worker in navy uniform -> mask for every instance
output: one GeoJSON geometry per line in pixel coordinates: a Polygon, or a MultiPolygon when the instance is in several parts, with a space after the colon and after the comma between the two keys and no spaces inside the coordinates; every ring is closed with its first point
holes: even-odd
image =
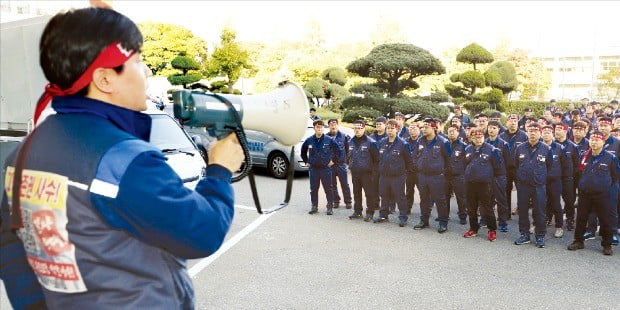
{"type": "Polygon", "coordinates": [[[437,135],[438,135],[446,139],[448,139],[447,133],[444,133],[443,130],[443,124],[441,120],[437,118],[435,118],[436,125],[437,131],[437,135]]]}
{"type": "Polygon", "coordinates": [[[573,164],[565,151],[563,146],[554,141],[554,130],[552,126],[544,126],[542,129],[542,142],[551,148],[552,156],[552,162],[547,174],[546,185],[546,226],[550,226],[553,224],[552,220],[555,216],[555,227],[554,238],[560,238],[564,235],[563,226],[564,225],[563,218],[564,216],[561,204],[561,196],[563,188],[563,183],[573,182],[573,164]]]}
{"type": "Polygon", "coordinates": [[[332,186],[334,201],[333,208],[338,208],[340,203],[340,196],[338,192],[338,182],[342,190],[343,198],[347,209],[352,209],[352,201],[350,187],[348,181],[346,159],[348,156],[350,136],[340,131],[339,128],[338,120],[333,118],[328,121],[329,132],[326,134],[334,140],[342,152],[342,156],[337,158],[332,169],[332,186]]]}
{"type": "Polygon", "coordinates": [[[488,117],[487,115],[483,113],[479,113],[474,117],[474,121],[479,128],[483,129],[486,138],[488,136],[487,131],[488,121],[488,117]]]}
{"type": "Polygon", "coordinates": [[[309,116],[312,121],[318,120],[322,119],[317,115],[316,114],[316,109],[314,108],[310,108],[309,111],[309,116]]]}
{"type": "Polygon", "coordinates": [[[446,205],[447,203],[448,213],[450,209],[450,198],[453,192],[456,197],[459,220],[461,225],[467,224],[467,210],[464,179],[465,165],[465,148],[468,146],[460,140],[458,134],[459,136],[458,126],[452,124],[448,129],[448,139],[452,152],[450,158],[450,167],[446,174],[446,205]]]}
{"type": "Polygon", "coordinates": [[[451,154],[450,143],[436,133],[436,124],[435,120],[431,118],[424,119],[423,132],[423,137],[419,139],[418,156],[416,166],[418,170],[418,187],[420,194],[420,207],[421,211],[420,222],[413,227],[417,230],[425,228],[429,226],[429,219],[431,211],[431,203],[434,201],[437,207],[438,216],[437,221],[439,222],[438,231],[440,233],[447,231],[447,225],[449,214],[445,198],[445,189],[446,191],[445,179],[446,173],[450,168],[449,162],[451,154]]]}
{"type": "Polygon", "coordinates": [[[374,205],[376,202],[375,195],[379,195],[374,190],[372,172],[378,168],[379,156],[377,144],[373,139],[365,135],[365,122],[362,120],[357,120],[353,122],[354,128],[354,136],[350,141],[347,161],[351,172],[351,176],[353,189],[354,206],[354,213],[348,218],[352,219],[361,218],[363,210],[362,201],[362,191],[364,191],[366,199],[366,212],[365,221],[369,221],[374,215],[374,211],[378,209],[378,205],[374,205]]]}
{"type": "Polygon", "coordinates": [[[494,121],[496,121],[499,125],[499,134],[503,133],[506,129],[506,127],[502,126],[501,123],[501,118],[502,116],[500,112],[496,111],[493,111],[489,116],[489,122],[494,121]]]}
{"type": "Polygon", "coordinates": [[[462,108],[459,106],[454,106],[454,117],[458,118],[463,126],[467,124],[471,123],[470,117],[466,114],[463,114],[462,112],[462,108]]]}
{"type": "Polygon", "coordinates": [[[397,136],[398,132],[398,124],[396,120],[389,120],[387,124],[387,131],[388,137],[382,140],[379,146],[379,172],[380,176],[379,183],[379,191],[381,198],[381,206],[379,216],[375,218],[374,222],[377,223],[387,221],[389,212],[388,201],[395,201],[398,207],[399,213],[399,226],[404,227],[408,220],[405,190],[407,172],[412,164],[408,145],[402,139],[397,136]]]}
{"type": "MultiPolygon", "coordinates": [[[[518,115],[514,114],[507,115],[506,123],[507,127],[506,131],[498,136],[508,144],[508,159],[505,164],[506,168],[506,196],[507,206],[509,210],[512,210],[511,203],[512,205],[512,197],[513,183],[516,184],[516,165],[513,157],[516,149],[519,145],[527,141],[527,134],[523,131],[519,129],[518,122],[518,115]]],[[[513,216],[518,214],[516,208],[512,212],[513,216]]]]}
{"type": "Polygon", "coordinates": [[[458,128],[459,136],[458,134],[459,139],[465,143],[467,143],[467,134],[463,124],[462,124],[460,119],[457,117],[453,117],[451,120],[450,124],[453,125],[457,126],[459,129],[458,128]]]}
{"type": "Polygon", "coordinates": [[[519,119],[518,124],[519,129],[525,131],[526,125],[527,127],[527,122],[528,118],[530,118],[534,115],[532,110],[531,107],[527,107],[523,109],[523,114],[522,118],[519,119]]]}
{"type": "Polygon", "coordinates": [[[492,204],[497,205],[497,211],[499,222],[499,228],[501,232],[507,232],[508,230],[507,221],[510,216],[510,208],[507,203],[506,190],[506,163],[512,159],[509,153],[509,145],[502,139],[498,137],[501,129],[501,124],[497,121],[494,120],[489,122],[487,129],[488,136],[486,142],[498,149],[502,157],[502,165],[499,170],[498,169],[494,175],[492,185],[492,191],[493,197],[492,204]]]}
{"type": "MultiPolygon", "coordinates": [[[[387,138],[386,128],[387,120],[385,117],[381,116],[375,119],[375,131],[369,136],[377,143],[377,147],[380,144],[382,139],[387,138]]],[[[375,191],[378,195],[374,195],[376,201],[373,205],[380,206],[379,184],[379,170],[374,170],[373,173],[373,184],[375,191]]],[[[389,207],[390,211],[395,209],[395,205],[394,201],[388,202],[389,207]]]]}
{"type": "Polygon", "coordinates": [[[409,133],[409,137],[406,141],[409,147],[410,152],[411,156],[411,162],[412,164],[407,172],[406,189],[406,195],[408,211],[408,214],[411,214],[411,210],[414,204],[415,186],[417,186],[417,180],[418,180],[416,164],[417,160],[418,149],[420,134],[420,130],[418,122],[413,121],[408,125],[409,133]]]}
{"type": "Polygon", "coordinates": [[[475,123],[469,123],[463,127],[465,127],[466,137],[467,138],[463,141],[468,145],[469,145],[472,143],[470,133],[472,129],[477,128],[477,127],[475,123]]]}
{"type": "Polygon", "coordinates": [[[345,156],[333,139],[323,134],[324,124],[322,120],[317,120],[313,122],[315,134],[307,138],[302,145],[301,150],[301,155],[302,159],[309,168],[311,208],[308,214],[314,214],[318,212],[318,193],[319,185],[322,184],[326,196],[327,204],[327,215],[333,215],[332,167],[336,159],[345,156]]]}
{"type": "Polygon", "coordinates": [[[567,248],[570,250],[584,249],[584,235],[589,214],[594,210],[601,222],[600,234],[602,238],[601,244],[605,255],[612,255],[612,225],[611,221],[613,220],[612,211],[614,207],[609,196],[609,188],[619,179],[619,172],[618,159],[609,152],[603,149],[606,138],[602,132],[596,131],[591,135],[589,143],[591,148],[581,157],[580,164],[581,176],[579,184],[579,196],[577,212],[577,219],[574,237],[574,241],[567,248]]]}
{"type": "Polygon", "coordinates": [[[564,202],[564,210],[566,217],[566,227],[567,231],[573,231],[575,223],[575,208],[576,192],[575,179],[578,178],[579,152],[575,143],[567,139],[568,131],[569,128],[567,124],[557,124],[555,127],[555,136],[556,142],[563,146],[564,150],[572,166],[573,176],[572,178],[562,178],[562,198],[564,202]]]}
{"type": "Polygon", "coordinates": [[[470,238],[476,236],[480,227],[478,221],[478,210],[488,224],[488,241],[496,241],[496,231],[497,227],[495,215],[491,204],[492,198],[492,181],[494,177],[504,169],[501,155],[498,149],[484,142],[484,131],[480,128],[476,128],[471,131],[471,135],[473,144],[466,147],[466,159],[465,180],[467,207],[469,218],[470,228],[464,235],[465,238],[470,238]]]}
{"type": "Polygon", "coordinates": [[[397,121],[398,125],[398,137],[404,140],[405,140],[409,137],[408,128],[405,124],[406,119],[405,115],[400,112],[396,112],[395,115],[395,120],[397,121]]]}
{"type": "Polygon", "coordinates": [[[545,218],[546,192],[546,182],[547,174],[550,169],[552,161],[552,155],[550,147],[540,141],[541,135],[541,126],[536,123],[531,123],[527,128],[528,142],[520,145],[516,148],[515,155],[515,160],[517,171],[517,203],[519,218],[519,228],[521,235],[515,242],[516,245],[526,244],[531,242],[530,236],[529,206],[531,200],[532,205],[532,214],[534,221],[536,246],[543,249],[545,245],[544,237],[546,233],[545,218]]]}
{"type": "MultiPolygon", "coordinates": [[[[598,126],[599,130],[605,137],[605,141],[603,149],[616,157],[620,155],[620,141],[611,135],[612,126],[612,119],[606,116],[598,117],[598,126]]],[[[614,182],[609,192],[611,197],[611,205],[617,207],[611,209],[612,217],[616,219],[612,221],[613,236],[612,237],[612,244],[617,245],[619,244],[617,229],[618,231],[618,204],[619,202],[618,197],[619,193],[618,182],[614,182]]],[[[597,224],[595,212],[591,212],[589,223],[588,227],[590,231],[596,231],[597,224]]]]}

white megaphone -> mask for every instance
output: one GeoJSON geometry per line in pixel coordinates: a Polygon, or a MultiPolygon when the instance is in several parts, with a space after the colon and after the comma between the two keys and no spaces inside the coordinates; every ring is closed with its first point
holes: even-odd
{"type": "Polygon", "coordinates": [[[304,90],[294,83],[286,81],[279,83],[278,88],[268,93],[253,95],[238,95],[206,93],[202,91],[180,90],[173,92],[174,110],[174,115],[184,125],[195,127],[205,127],[210,135],[222,138],[226,136],[238,127],[237,117],[232,112],[233,107],[241,118],[241,123],[244,129],[250,129],[264,132],[274,136],[281,144],[289,146],[297,144],[303,137],[307,127],[309,106],[304,90]]]}

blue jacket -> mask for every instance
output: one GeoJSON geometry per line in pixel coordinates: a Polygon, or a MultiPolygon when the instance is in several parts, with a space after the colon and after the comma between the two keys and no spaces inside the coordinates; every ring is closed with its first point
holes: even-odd
{"type": "Polygon", "coordinates": [[[620,140],[617,139],[611,135],[610,135],[608,139],[605,142],[603,149],[609,152],[616,157],[620,155],[620,140]]]}
{"type": "Polygon", "coordinates": [[[375,140],[378,144],[382,139],[387,137],[387,133],[385,131],[384,134],[380,135],[375,131],[369,136],[375,140]]]}
{"type": "Polygon", "coordinates": [[[380,159],[379,164],[379,174],[382,176],[391,176],[389,177],[405,175],[410,168],[411,162],[410,150],[407,144],[400,138],[396,137],[394,141],[390,143],[388,138],[383,139],[379,145],[379,155],[380,159]]]}
{"type": "Polygon", "coordinates": [[[419,140],[416,168],[417,167],[418,172],[427,175],[435,175],[446,174],[450,168],[449,160],[452,153],[449,141],[438,135],[433,140],[429,141],[423,135],[419,140]]]}
{"type": "Polygon", "coordinates": [[[512,161],[512,155],[511,157],[509,146],[507,142],[506,142],[502,139],[498,137],[496,139],[492,141],[488,138],[485,139],[485,141],[500,151],[502,158],[502,168],[498,175],[505,175],[508,168],[507,166],[510,161],[512,161]]]}
{"type": "Polygon", "coordinates": [[[511,134],[507,130],[498,136],[507,143],[509,152],[507,159],[508,159],[505,165],[508,170],[512,170],[516,169],[514,156],[515,154],[516,147],[523,143],[526,143],[528,139],[527,135],[523,130],[517,129],[518,130],[511,134]]]}
{"type": "Polygon", "coordinates": [[[339,131],[335,134],[331,134],[331,132],[327,133],[326,135],[332,138],[336,144],[337,144],[340,151],[334,162],[336,164],[342,164],[346,163],[346,159],[348,158],[349,144],[351,137],[348,135],[340,131],[339,131]]]}
{"type": "Polygon", "coordinates": [[[465,148],[468,146],[459,139],[449,143],[452,151],[449,162],[450,163],[450,167],[448,175],[453,176],[459,176],[464,174],[466,165],[465,160],[465,148]]]}
{"type": "Polygon", "coordinates": [[[552,154],[552,163],[549,170],[547,175],[547,179],[563,178],[564,179],[573,179],[573,165],[564,148],[562,145],[554,141],[550,146],[552,154]]]}
{"type": "MultiPolygon", "coordinates": [[[[21,209],[24,226],[19,232],[27,257],[42,286],[49,309],[92,308],[94,302],[100,308],[134,308],[193,309],[193,290],[184,259],[208,256],[220,247],[229,228],[234,214],[234,199],[230,171],[215,164],[207,168],[207,176],[199,181],[195,191],[187,188],[168,164],[160,150],[148,143],[151,123],[148,115],[82,97],[56,97],[52,104],[58,114],[49,116],[34,132],[22,180],[21,209]]],[[[6,193],[11,196],[14,153],[7,161],[6,193]]],[[[9,214],[10,200],[4,199],[1,206],[3,220],[9,214]]],[[[2,253],[6,250],[5,237],[2,237],[2,253]]],[[[2,234],[11,233],[3,223],[2,234]]]]}
{"type": "Polygon", "coordinates": [[[377,169],[379,160],[379,153],[377,143],[371,138],[364,135],[361,138],[353,137],[349,143],[348,158],[348,164],[351,172],[360,172],[362,173],[371,172],[377,169]]]}
{"type": "Polygon", "coordinates": [[[581,172],[581,177],[578,186],[580,192],[593,192],[595,193],[608,192],[613,183],[618,181],[619,176],[620,178],[619,169],[620,169],[617,157],[604,150],[597,156],[592,156],[591,152],[587,152],[587,156],[585,159],[581,157],[580,161],[584,163],[584,168],[581,172]]]}
{"type": "Polygon", "coordinates": [[[410,173],[417,173],[417,160],[419,144],[420,136],[416,139],[415,140],[410,137],[412,136],[409,136],[409,137],[406,141],[409,147],[412,165],[410,167],[408,171],[410,173]]]}
{"type": "Polygon", "coordinates": [[[304,141],[301,148],[301,157],[304,162],[311,164],[311,167],[318,168],[323,168],[327,167],[330,161],[336,162],[342,157],[344,153],[333,139],[323,133],[320,138],[316,138],[316,135],[313,134],[304,141]]]}
{"type": "Polygon", "coordinates": [[[515,165],[517,169],[517,181],[523,184],[535,186],[546,185],[547,174],[550,169],[552,161],[552,155],[550,147],[539,141],[533,148],[529,143],[523,143],[516,148],[515,165]]]}
{"type": "Polygon", "coordinates": [[[561,145],[562,145],[571,165],[572,165],[572,170],[574,176],[577,172],[579,167],[579,156],[580,158],[579,152],[575,143],[567,139],[563,142],[555,141],[561,145]]]}
{"type": "Polygon", "coordinates": [[[468,145],[465,151],[466,152],[465,159],[466,166],[464,178],[466,182],[487,183],[492,182],[494,176],[505,174],[501,152],[496,148],[485,142],[478,148],[473,145],[468,145]]]}

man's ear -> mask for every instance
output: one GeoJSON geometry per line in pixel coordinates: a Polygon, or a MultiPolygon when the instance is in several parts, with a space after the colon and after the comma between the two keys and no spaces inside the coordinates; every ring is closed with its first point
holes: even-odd
{"type": "Polygon", "coordinates": [[[97,68],[93,73],[93,77],[92,84],[97,90],[103,93],[109,94],[114,91],[114,80],[116,76],[116,72],[112,69],[106,68],[97,68]]]}

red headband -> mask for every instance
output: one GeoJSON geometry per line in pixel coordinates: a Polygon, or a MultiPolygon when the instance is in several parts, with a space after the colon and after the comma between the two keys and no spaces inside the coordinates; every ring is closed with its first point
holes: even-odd
{"type": "Polygon", "coordinates": [[[596,134],[592,134],[590,137],[590,140],[594,139],[598,139],[605,140],[605,136],[601,134],[597,133],[596,134]]]}
{"type": "Polygon", "coordinates": [[[601,120],[600,119],[599,124],[603,124],[612,125],[612,122],[608,120],[601,120]]]}
{"type": "Polygon", "coordinates": [[[124,64],[136,51],[124,49],[119,42],[115,42],[104,49],[80,77],[74,82],[70,88],[63,90],[57,85],[50,83],[46,85],[44,93],[39,100],[35,109],[34,120],[35,125],[36,125],[41,114],[53,97],[71,95],[76,93],[88,85],[92,80],[92,75],[96,68],[113,68],[124,64]]]}

